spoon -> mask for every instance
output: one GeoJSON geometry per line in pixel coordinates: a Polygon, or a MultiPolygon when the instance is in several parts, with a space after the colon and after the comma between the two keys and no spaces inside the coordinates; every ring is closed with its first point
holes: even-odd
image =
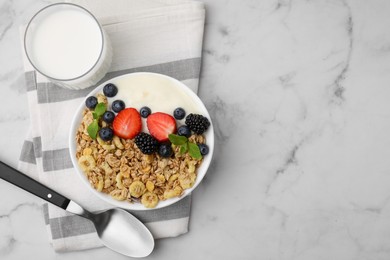
{"type": "Polygon", "coordinates": [[[63,209],[92,221],[95,226],[98,235],[104,245],[113,250],[124,255],[132,257],[146,257],[151,253],[154,247],[154,240],[152,235],[145,225],[132,215],[126,211],[118,208],[111,209],[97,213],[91,213],[84,209],[73,201],[63,196],[6,164],[0,161],[0,178],[1,178],[39,197],[63,209]]]}

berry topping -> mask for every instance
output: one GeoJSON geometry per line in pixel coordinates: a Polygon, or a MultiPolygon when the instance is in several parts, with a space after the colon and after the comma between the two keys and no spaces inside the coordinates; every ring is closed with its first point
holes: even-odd
{"type": "Polygon", "coordinates": [[[163,142],[168,140],[168,135],[176,132],[176,122],[174,118],[170,115],[165,113],[160,112],[156,112],[148,116],[147,121],[147,127],[151,135],[156,138],[159,142],[163,142]]]}
{"type": "Polygon", "coordinates": [[[201,155],[207,155],[209,152],[209,147],[205,144],[200,144],[198,145],[201,155]]]}
{"type": "Polygon", "coordinates": [[[86,107],[90,109],[94,109],[98,103],[98,101],[96,97],[94,96],[90,96],[86,99],[85,103],[86,107]]]}
{"type": "Polygon", "coordinates": [[[151,154],[155,152],[157,148],[158,142],[154,137],[146,133],[142,132],[135,137],[135,143],[142,153],[147,154],[151,154]]]}
{"type": "Polygon", "coordinates": [[[162,157],[167,158],[172,156],[173,152],[173,150],[170,143],[162,143],[158,148],[158,154],[162,157]]]}
{"type": "Polygon", "coordinates": [[[185,123],[191,130],[197,134],[202,134],[207,130],[210,125],[210,124],[209,120],[205,117],[201,115],[197,114],[189,114],[186,118],[185,123]]]}
{"type": "Polygon", "coordinates": [[[112,140],[113,136],[113,130],[111,128],[107,127],[104,127],[100,129],[98,133],[99,133],[99,137],[104,141],[107,141],[112,140]]]}
{"type": "Polygon", "coordinates": [[[175,119],[180,120],[184,118],[186,114],[185,110],[183,108],[179,107],[180,108],[176,108],[173,113],[175,119]]]}
{"type": "Polygon", "coordinates": [[[177,133],[179,136],[183,136],[187,137],[187,138],[191,136],[191,131],[187,125],[183,125],[181,126],[177,129],[177,133]]]}
{"type": "Polygon", "coordinates": [[[104,86],[103,91],[104,95],[108,97],[114,97],[118,92],[118,91],[117,87],[113,84],[111,83],[109,83],[104,86]]]}
{"type": "Polygon", "coordinates": [[[114,102],[113,100],[112,106],[112,110],[117,113],[124,109],[125,109],[125,103],[121,100],[115,100],[114,102]]]}
{"type": "Polygon", "coordinates": [[[145,106],[141,108],[140,111],[141,117],[146,118],[151,114],[151,109],[149,107],[145,106]]]}
{"type": "Polygon", "coordinates": [[[142,128],[142,123],[140,115],[136,109],[134,108],[126,108],[118,113],[113,122],[113,126],[114,134],[118,136],[119,137],[126,139],[130,139],[134,138],[137,134],[139,134],[142,128]]]}
{"type": "Polygon", "coordinates": [[[103,114],[102,119],[103,121],[107,123],[112,123],[115,117],[115,114],[111,111],[107,111],[103,114]]]}

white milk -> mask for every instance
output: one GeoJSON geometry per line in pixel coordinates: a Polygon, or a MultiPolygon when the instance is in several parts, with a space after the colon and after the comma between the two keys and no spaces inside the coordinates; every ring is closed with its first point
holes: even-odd
{"type": "MultiPolygon", "coordinates": [[[[78,6],[67,4],[62,4],[58,5],[53,5],[41,11],[32,21],[26,34],[26,51],[31,62],[39,72],[56,81],[65,81],[76,88],[86,87],[103,77],[109,67],[100,60],[106,58],[108,52],[106,46],[108,42],[100,26],[94,17],[86,11],[78,6]],[[105,66],[105,70],[99,73],[103,75],[95,75],[99,70],[98,66],[105,66]]],[[[111,56],[108,61],[111,62],[111,56]]]]}

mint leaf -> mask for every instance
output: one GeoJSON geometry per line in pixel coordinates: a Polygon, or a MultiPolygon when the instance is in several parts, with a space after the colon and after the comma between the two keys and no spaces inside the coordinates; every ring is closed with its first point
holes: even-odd
{"type": "Polygon", "coordinates": [[[200,154],[200,150],[197,144],[189,142],[188,145],[188,149],[190,156],[191,156],[196,159],[201,159],[202,157],[201,152],[200,154]]]}
{"type": "Polygon", "coordinates": [[[181,145],[185,144],[188,140],[185,136],[181,136],[173,134],[169,134],[169,140],[170,140],[172,144],[177,145],[181,145]]]}
{"type": "Polygon", "coordinates": [[[106,111],[106,104],[101,102],[102,103],[98,103],[95,108],[94,111],[95,114],[96,112],[96,116],[99,117],[103,115],[106,111]]]}
{"type": "Polygon", "coordinates": [[[97,135],[97,134],[99,130],[98,120],[95,119],[87,128],[87,131],[89,135],[92,139],[96,139],[97,135]]]}
{"type": "Polygon", "coordinates": [[[180,153],[181,155],[187,152],[188,148],[188,143],[184,143],[184,144],[180,146],[180,153]]]}
{"type": "Polygon", "coordinates": [[[93,118],[94,119],[98,119],[99,118],[97,114],[95,113],[97,112],[92,112],[93,118]]]}

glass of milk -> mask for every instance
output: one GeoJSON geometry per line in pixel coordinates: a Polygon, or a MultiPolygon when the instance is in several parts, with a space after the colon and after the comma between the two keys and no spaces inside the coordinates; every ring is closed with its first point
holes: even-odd
{"type": "Polygon", "coordinates": [[[81,89],[89,87],[97,83],[107,72],[111,64],[112,56],[112,50],[110,42],[106,34],[97,20],[89,11],[82,7],[71,3],[58,3],[47,6],[34,15],[27,27],[25,32],[24,43],[25,51],[28,59],[37,72],[45,76],[50,80],[63,87],[74,89],[81,89]]]}

